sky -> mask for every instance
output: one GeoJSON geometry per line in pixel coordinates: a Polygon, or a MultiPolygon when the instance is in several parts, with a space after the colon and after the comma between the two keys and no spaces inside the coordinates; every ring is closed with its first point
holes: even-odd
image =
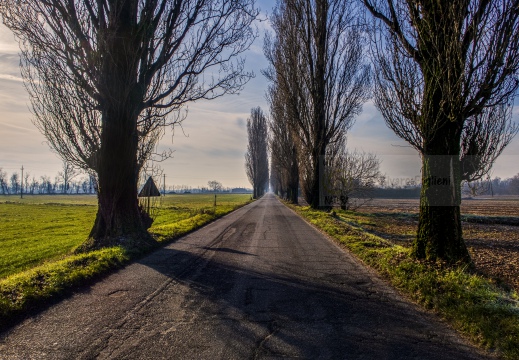
{"type": "MultiPolygon", "coordinates": [[[[246,70],[254,72],[256,76],[248,82],[239,95],[230,95],[209,101],[201,101],[189,104],[187,117],[182,124],[182,129],[177,127],[174,132],[168,130],[160,142],[158,150],[173,149],[173,157],[159,164],[166,176],[166,185],[189,185],[195,187],[207,186],[208,180],[217,180],[227,187],[250,187],[245,171],[244,160],[247,144],[246,122],[252,108],[259,106],[268,114],[268,105],[264,95],[268,84],[260,71],[268,66],[262,50],[264,33],[270,29],[267,21],[258,24],[260,36],[246,53],[246,70]]],[[[20,75],[19,62],[19,48],[12,33],[0,23],[0,168],[10,176],[13,172],[20,172],[21,167],[37,179],[44,174],[53,179],[61,169],[62,161],[47,145],[44,137],[32,123],[29,99],[20,75]]],[[[420,169],[420,159],[417,152],[387,128],[380,114],[370,100],[363,107],[363,111],[357,118],[355,124],[348,134],[348,148],[376,154],[381,161],[381,172],[397,183],[404,183],[409,179],[419,179],[420,169]]],[[[519,137],[516,137],[493,166],[492,175],[507,178],[519,173],[519,137]]],[[[264,19],[274,6],[275,0],[258,0],[257,4],[261,10],[264,19]]],[[[519,106],[514,111],[514,120],[519,123],[519,106]]]]}

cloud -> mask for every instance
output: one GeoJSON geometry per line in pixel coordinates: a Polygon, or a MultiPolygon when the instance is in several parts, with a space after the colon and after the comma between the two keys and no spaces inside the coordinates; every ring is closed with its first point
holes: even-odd
{"type": "Polygon", "coordinates": [[[0,76],[0,119],[4,117],[1,113],[24,113],[26,117],[30,118],[32,116],[28,108],[29,101],[29,97],[22,83],[18,81],[13,81],[9,79],[5,79],[0,76]]]}
{"type": "Polygon", "coordinates": [[[230,187],[249,186],[244,169],[244,157],[247,141],[247,133],[244,119],[249,116],[250,109],[247,103],[247,96],[226,96],[216,100],[199,102],[190,106],[189,113],[183,125],[184,131],[188,137],[176,129],[173,139],[169,130],[160,143],[159,150],[170,148],[174,150],[173,158],[160,164],[167,176],[167,183],[174,184],[181,184],[188,183],[194,186],[206,186],[208,180],[215,179],[230,187]]]}
{"type": "Polygon", "coordinates": [[[23,79],[21,77],[8,74],[4,74],[0,73],[0,80],[6,80],[19,82],[23,82],[23,79]]]}
{"type": "Polygon", "coordinates": [[[20,59],[18,54],[14,54],[4,53],[0,52],[0,65],[1,73],[7,75],[13,76],[21,79],[20,72],[20,66],[19,68],[20,59]]]}
{"type": "Polygon", "coordinates": [[[19,46],[14,37],[14,34],[4,25],[0,22],[0,53],[18,54],[19,50],[19,46]]]}

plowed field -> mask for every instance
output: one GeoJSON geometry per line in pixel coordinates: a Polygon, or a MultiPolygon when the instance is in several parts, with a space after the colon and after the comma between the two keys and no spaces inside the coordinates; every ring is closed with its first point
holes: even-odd
{"type": "MultiPolygon", "coordinates": [[[[463,229],[463,235],[477,270],[483,274],[492,278],[506,287],[511,287],[519,291],[519,197],[495,197],[491,198],[468,199],[462,201],[463,229]]],[[[419,201],[415,199],[376,199],[357,210],[362,215],[366,215],[366,220],[361,222],[361,226],[371,232],[397,243],[404,245],[410,245],[416,235],[418,220],[417,216],[418,212],[419,201]]]]}

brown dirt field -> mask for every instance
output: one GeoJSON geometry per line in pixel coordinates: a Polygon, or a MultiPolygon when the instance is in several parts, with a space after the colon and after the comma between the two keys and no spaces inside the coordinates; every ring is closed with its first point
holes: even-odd
{"type": "MultiPolygon", "coordinates": [[[[493,279],[504,286],[513,288],[519,292],[519,226],[515,226],[499,224],[486,224],[463,222],[464,237],[477,271],[493,279]]],[[[371,232],[401,245],[410,245],[416,235],[418,206],[418,200],[386,199],[377,199],[357,210],[361,214],[365,214],[365,221],[361,221],[362,227],[371,232]]],[[[519,197],[496,197],[488,199],[482,198],[462,201],[462,214],[469,215],[478,215],[484,217],[492,216],[519,217],[519,197]]]]}
{"type": "MultiPolygon", "coordinates": [[[[486,198],[464,199],[462,202],[462,213],[466,214],[492,216],[510,216],[519,217],[519,197],[515,196],[497,196],[493,198],[490,197],[486,198]]],[[[389,212],[393,213],[398,212],[417,213],[419,209],[419,199],[374,199],[374,200],[362,206],[359,211],[368,212],[381,212],[385,213],[389,212]]]]}

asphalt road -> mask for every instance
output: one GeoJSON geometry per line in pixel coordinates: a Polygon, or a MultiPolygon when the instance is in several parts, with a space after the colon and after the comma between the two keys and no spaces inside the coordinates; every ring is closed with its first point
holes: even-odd
{"type": "Polygon", "coordinates": [[[0,359],[266,359],[289,358],[324,359],[485,359],[436,317],[419,309],[405,300],[350,255],[301,219],[268,193],[264,198],[236,211],[133,264],[20,324],[9,332],[0,335],[0,359]]]}

